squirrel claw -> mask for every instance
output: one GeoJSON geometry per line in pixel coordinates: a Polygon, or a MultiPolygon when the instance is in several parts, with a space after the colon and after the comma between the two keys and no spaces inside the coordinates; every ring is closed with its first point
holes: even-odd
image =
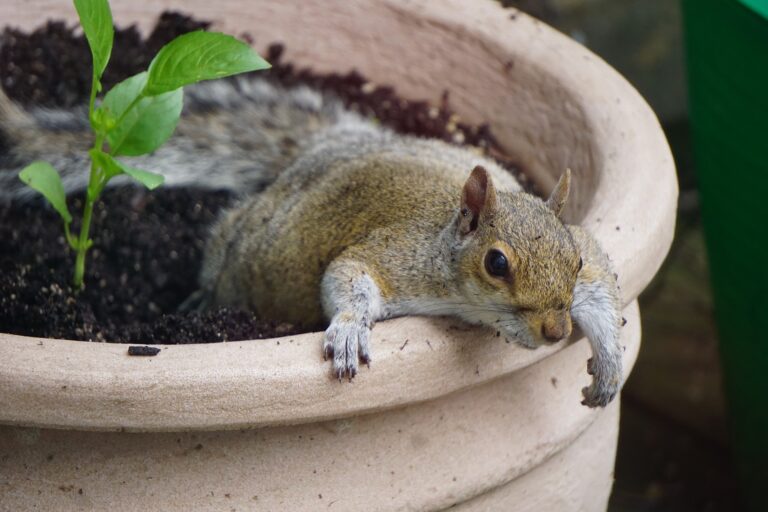
{"type": "Polygon", "coordinates": [[[333,362],[334,375],[341,381],[346,376],[351,383],[358,372],[359,361],[369,364],[370,359],[368,348],[368,342],[370,335],[370,328],[365,324],[351,320],[334,320],[325,332],[323,342],[323,353],[326,358],[331,357],[333,362]]]}
{"type": "Polygon", "coordinates": [[[582,394],[584,397],[581,404],[591,408],[601,407],[605,407],[614,399],[618,392],[618,384],[612,385],[600,386],[593,382],[593,384],[582,389],[582,394]]]}

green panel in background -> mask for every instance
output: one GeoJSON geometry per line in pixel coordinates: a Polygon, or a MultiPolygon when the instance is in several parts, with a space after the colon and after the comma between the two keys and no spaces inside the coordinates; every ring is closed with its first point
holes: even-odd
{"type": "Polygon", "coordinates": [[[686,33],[692,129],[704,224],[707,240],[730,418],[730,426],[743,498],[750,511],[768,511],[768,20],[762,15],[768,12],[768,3],[764,0],[682,0],[686,33]]]}
{"type": "Polygon", "coordinates": [[[768,0],[738,0],[743,4],[749,7],[762,16],[768,20],[768,0]]]}

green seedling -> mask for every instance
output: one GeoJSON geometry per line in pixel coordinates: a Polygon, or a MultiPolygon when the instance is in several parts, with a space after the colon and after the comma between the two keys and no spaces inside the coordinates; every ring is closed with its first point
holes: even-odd
{"type": "Polygon", "coordinates": [[[92,243],[89,234],[93,207],[109,180],[123,173],[152,190],[165,181],[161,175],[134,167],[116,158],[144,155],[156,150],[171,137],[179,120],[183,104],[183,87],[190,84],[270,67],[271,66],[246,44],[228,35],[201,31],[192,32],[178,37],[162,48],[151,62],[148,69],[117,84],[96,103],[102,88],[100,80],[111,55],[114,33],[111,11],[107,0],[74,0],[74,4],[91,51],[93,64],[92,83],[89,102],[89,118],[95,141],[90,151],[90,173],[79,236],[74,236],[70,230],[72,216],[67,207],[65,192],[58,172],[47,162],[37,161],[24,168],[18,176],[23,182],[43,195],[62,218],[67,242],[76,253],[74,284],[78,289],[83,287],[86,254],[92,243]]]}

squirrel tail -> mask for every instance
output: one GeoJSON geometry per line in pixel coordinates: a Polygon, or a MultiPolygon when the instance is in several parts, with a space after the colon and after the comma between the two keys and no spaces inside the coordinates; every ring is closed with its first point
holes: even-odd
{"type": "MultiPolygon", "coordinates": [[[[0,89],[0,129],[27,124],[29,123],[29,120],[22,109],[12,102],[5,93],[1,86],[0,89]]],[[[4,131],[2,133],[6,135],[4,131]]]]}
{"type": "Polygon", "coordinates": [[[32,118],[21,108],[12,101],[0,86],[0,196],[11,194],[16,195],[23,189],[22,184],[17,177],[18,172],[8,172],[18,167],[19,171],[24,167],[17,162],[16,154],[19,144],[24,138],[24,133],[34,125],[32,118]]]}
{"type": "MultiPolygon", "coordinates": [[[[337,131],[339,127],[369,123],[357,114],[346,109],[338,99],[305,86],[283,87],[257,75],[202,83],[185,88],[185,107],[176,132],[166,144],[151,154],[128,159],[132,165],[164,175],[168,186],[193,186],[214,189],[224,189],[246,194],[261,191],[312,144],[315,137],[328,130],[337,131]]],[[[59,171],[67,193],[84,189],[88,181],[88,149],[92,143],[86,106],[67,109],[23,109],[0,93],[0,198],[23,198],[35,195],[16,178],[23,167],[35,160],[47,160],[59,171]]],[[[125,183],[126,177],[118,177],[109,184],[125,183]]]]}
{"type": "Polygon", "coordinates": [[[25,109],[13,102],[0,87],[0,198],[16,198],[23,199],[36,196],[36,192],[24,185],[18,178],[18,173],[27,165],[36,160],[46,160],[60,171],[66,191],[85,187],[87,183],[87,152],[91,138],[88,132],[87,111],[84,106],[67,110],[54,110],[43,108],[25,109]]]}

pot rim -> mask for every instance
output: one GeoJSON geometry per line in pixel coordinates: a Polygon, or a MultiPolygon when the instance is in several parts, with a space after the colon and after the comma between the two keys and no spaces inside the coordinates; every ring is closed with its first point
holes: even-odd
{"type": "MultiPolygon", "coordinates": [[[[323,363],[319,348],[322,332],[272,339],[189,345],[153,345],[162,349],[155,357],[128,357],[126,345],[0,335],[0,343],[10,348],[0,363],[0,423],[39,427],[90,430],[146,432],[237,429],[318,422],[371,413],[418,403],[482,384],[544,361],[549,356],[578,343],[580,351],[588,351],[586,338],[531,350],[507,342],[489,329],[468,327],[450,318],[409,317],[382,322],[373,334],[377,358],[369,370],[364,367],[352,383],[336,381],[323,363]],[[93,349],[98,349],[98,357],[90,357],[93,349]]],[[[627,375],[639,351],[640,325],[636,300],[623,311],[628,321],[622,333],[627,375]]],[[[581,400],[580,388],[587,383],[586,365],[587,355],[582,355],[577,366],[585,367],[576,377],[558,376],[558,380],[569,389],[575,404],[581,400]]],[[[584,406],[583,415],[591,412],[584,406]]]]}
{"type": "MultiPolygon", "coordinates": [[[[159,345],[163,351],[155,358],[127,357],[125,345],[35,338],[0,333],[4,356],[0,361],[0,423],[95,430],[208,430],[299,423],[359,414],[422,401],[475,385],[533,364],[566,346],[562,344],[531,351],[501,342],[490,330],[464,327],[458,320],[406,317],[377,324],[372,333],[375,359],[369,372],[364,367],[353,384],[332,382],[327,364],[321,364],[320,332],[254,341],[189,345],[159,345]],[[250,410],[254,413],[246,423],[238,413],[250,410]],[[475,367],[467,362],[468,352],[475,367]]],[[[512,56],[561,81],[564,88],[573,92],[596,142],[598,178],[590,206],[579,222],[595,235],[617,268],[628,314],[637,319],[635,298],[657,271],[672,242],[677,192],[673,159],[656,117],[638,93],[618,73],[585,48],[542,23],[514,10],[505,10],[494,2],[468,4],[460,1],[414,3],[406,0],[383,0],[394,11],[477,37],[477,43],[512,56]],[[532,38],[539,44],[520,44],[532,38]]],[[[163,6],[136,6],[132,1],[112,5],[116,20],[136,20],[140,12],[157,14],[163,6]]],[[[0,18],[32,21],[33,1],[22,7],[0,4],[0,18]]],[[[235,13],[237,2],[223,2],[213,20],[235,13]]],[[[48,8],[49,16],[73,19],[72,12],[48,8]]],[[[231,31],[225,21],[217,26],[231,31]]]]}

